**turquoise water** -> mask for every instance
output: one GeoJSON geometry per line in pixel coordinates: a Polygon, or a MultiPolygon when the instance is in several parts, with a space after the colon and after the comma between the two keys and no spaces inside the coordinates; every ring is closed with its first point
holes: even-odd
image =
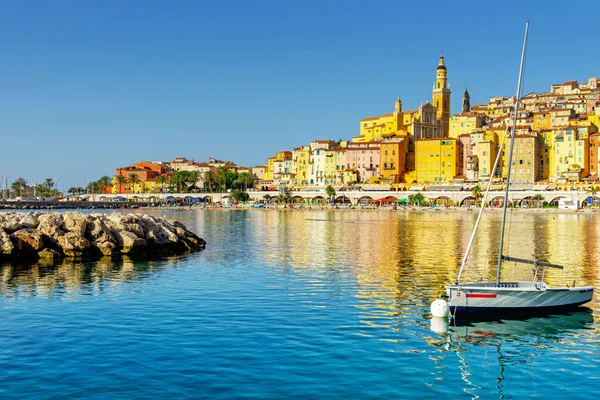
{"type": "MultiPolygon", "coordinates": [[[[432,332],[428,307],[454,275],[475,218],[471,213],[323,211],[211,210],[167,212],[207,239],[208,249],[198,254],[149,262],[104,260],[29,268],[6,265],[0,269],[0,398],[367,398],[401,397],[416,398],[544,398],[559,395],[575,398],[595,398],[600,376],[599,303],[597,295],[589,306],[571,315],[528,320],[476,323],[471,326],[450,326],[447,333],[432,332]]],[[[594,215],[517,214],[510,221],[515,232],[509,241],[515,255],[535,256],[567,265],[566,271],[549,275],[550,283],[570,282],[599,286],[599,223],[594,215]]],[[[499,216],[490,212],[483,221],[481,239],[473,253],[486,266],[472,267],[470,274],[492,274],[493,255],[484,252],[495,239],[499,216]]]]}

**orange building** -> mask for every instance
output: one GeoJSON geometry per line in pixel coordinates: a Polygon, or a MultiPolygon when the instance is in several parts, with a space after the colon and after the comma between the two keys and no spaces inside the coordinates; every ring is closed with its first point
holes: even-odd
{"type": "Polygon", "coordinates": [[[380,153],[380,177],[384,179],[389,180],[393,183],[398,183],[403,181],[405,171],[406,159],[406,154],[408,150],[408,137],[404,137],[388,141],[381,142],[380,153]]]}
{"type": "Polygon", "coordinates": [[[114,184],[115,184],[117,193],[134,193],[127,182],[131,174],[136,174],[139,178],[141,187],[145,187],[147,181],[156,181],[157,177],[165,173],[166,171],[164,167],[147,161],[142,161],[126,167],[118,168],[116,170],[115,176],[122,175],[125,179],[124,183],[118,183],[115,179],[114,184]]]}
{"type": "Polygon", "coordinates": [[[598,168],[599,168],[598,163],[599,158],[598,155],[599,146],[598,148],[600,133],[594,133],[589,136],[589,165],[590,177],[598,177],[599,173],[598,168]]]}

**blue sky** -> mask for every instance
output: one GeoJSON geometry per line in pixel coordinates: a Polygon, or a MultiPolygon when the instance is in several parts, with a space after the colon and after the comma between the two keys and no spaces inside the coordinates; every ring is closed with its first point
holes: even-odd
{"type": "Polygon", "coordinates": [[[360,119],[392,111],[396,97],[400,96],[405,109],[415,108],[430,99],[439,53],[444,51],[452,93],[452,112],[458,112],[465,85],[469,87],[472,103],[487,102],[490,96],[514,94],[525,20],[531,20],[525,92],[548,90],[550,84],[599,75],[598,31],[586,13],[596,9],[595,2],[568,3],[463,1],[459,2],[337,1],[217,1],[61,0],[57,1],[0,1],[0,172],[5,169],[11,182],[21,175],[33,183],[49,177],[59,180],[59,187],[84,186],[87,180],[114,174],[116,168],[141,160],[167,160],[181,156],[201,161],[214,157],[250,166],[264,163],[274,152],[305,144],[315,139],[348,139],[357,134],[360,119]]]}

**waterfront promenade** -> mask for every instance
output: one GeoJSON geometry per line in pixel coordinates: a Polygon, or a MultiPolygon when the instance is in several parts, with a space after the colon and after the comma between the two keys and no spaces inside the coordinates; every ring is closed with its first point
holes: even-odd
{"type": "MultiPolygon", "coordinates": [[[[408,199],[411,194],[421,193],[427,202],[433,204],[453,204],[459,206],[467,206],[474,203],[475,199],[472,192],[467,190],[455,191],[340,191],[336,192],[336,202],[358,205],[385,198],[408,199]]],[[[145,202],[162,203],[170,201],[190,201],[194,198],[206,198],[213,202],[225,202],[230,200],[231,192],[216,192],[214,193],[174,193],[130,194],[101,194],[89,195],[89,201],[116,201],[119,197],[125,202],[145,202]]],[[[508,197],[511,204],[520,205],[533,202],[537,199],[541,202],[547,202],[553,205],[557,205],[559,199],[577,200],[582,205],[592,194],[585,191],[553,191],[525,190],[523,191],[510,191],[508,197]],[[541,198],[536,197],[541,194],[541,198]]],[[[331,202],[324,190],[305,190],[301,191],[289,191],[284,193],[290,196],[293,202],[326,203],[331,202]]],[[[280,193],[276,191],[248,191],[249,201],[264,201],[268,197],[270,201],[274,201],[280,193]]],[[[495,204],[501,203],[504,196],[504,191],[490,191],[488,202],[495,204]]]]}

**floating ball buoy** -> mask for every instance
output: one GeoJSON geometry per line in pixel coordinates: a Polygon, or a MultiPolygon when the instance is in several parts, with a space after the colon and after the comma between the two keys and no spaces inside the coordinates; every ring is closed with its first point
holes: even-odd
{"type": "Polygon", "coordinates": [[[449,307],[448,302],[442,299],[435,299],[437,300],[433,301],[430,307],[431,315],[434,317],[447,317],[449,314],[449,307]]]}
{"type": "Polygon", "coordinates": [[[448,319],[449,318],[443,317],[433,317],[432,319],[431,317],[430,327],[431,331],[442,334],[443,333],[447,333],[449,324],[448,319]]]}

